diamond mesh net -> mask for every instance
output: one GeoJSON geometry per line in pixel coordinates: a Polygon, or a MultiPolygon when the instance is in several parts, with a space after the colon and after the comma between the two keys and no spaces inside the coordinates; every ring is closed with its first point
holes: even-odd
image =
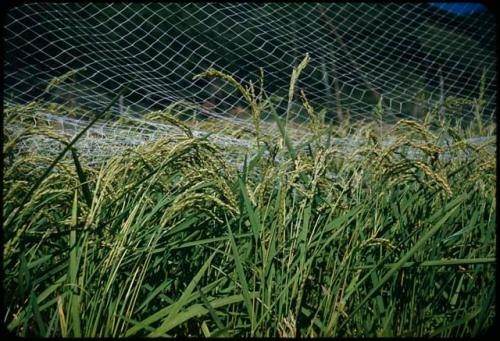
{"type": "MultiPolygon", "coordinates": [[[[324,110],[326,121],[369,120],[377,103],[384,108],[383,120],[390,123],[402,118],[421,119],[430,108],[439,108],[467,120],[479,115],[494,119],[496,96],[495,20],[489,11],[474,12],[474,5],[460,5],[461,13],[429,3],[389,4],[359,3],[280,3],[257,4],[248,3],[126,4],[31,3],[10,8],[5,25],[4,104],[25,103],[35,100],[82,108],[84,112],[95,112],[105,107],[125,83],[129,83],[129,89],[111,109],[112,117],[92,129],[110,146],[129,145],[154,139],[160,132],[167,135],[174,127],[148,122],[143,114],[181,103],[183,117],[190,119],[194,117],[229,123],[216,126],[217,134],[211,136],[224,145],[251,145],[249,141],[223,135],[236,126],[252,130],[248,105],[234,88],[219,79],[192,80],[193,76],[211,67],[231,75],[243,83],[258,79],[260,67],[265,70],[264,81],[266,90],[279,115],[287,112],[288,88],[292,67],[300,62],[306,53],[310,53],[311,61],[300,77],[296,88],[303,89],[315,108],[324,110]],[[134,125],[118,125],[116,117],[134,120],[134,125]],[[63,82],[53,82],[54,78],[67,75],[63,82]]],[[[290,125],[299,131],[309,117],[298,99],[291,107],[290,125]]],[[[54,117],[40,111],[43,120],[62,121],[74,131],[86,124],[85,113],[76,118],[54,117]]],[[[264,129],[273,130],[270,117],[263,113],[264,129]]],[[[93,154],[110,152],[102,148],[93,154]]]]}

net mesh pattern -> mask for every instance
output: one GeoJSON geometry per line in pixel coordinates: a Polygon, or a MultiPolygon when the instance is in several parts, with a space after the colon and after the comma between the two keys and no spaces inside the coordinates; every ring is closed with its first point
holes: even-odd
{"type": "MultiPolygon", "coordinates": [[[[126,82],[130,84],[128,90],[111,109],[114,117],[128,117],[143,121],[141,114],[165,108],[180,101],[189,106],[188,115],[230,122],[252,129],[248,105],[234,88],[219,79],[192,80],[193,76],[211,67],[233,76],[242,83],[258,82],[259,70],[263,67],[265,89],[280,115],[287,111],[288,87],[292,70],[308,52],[312,60],[302,74],[295,88],[303,90],[315,108],[324,110],[327,121],[358,120],[369,119],[377,102],[384,106],[384,121],[393,122],[401,118],[421,119],[430,108],[447,106],[450,98],[462,100],[467,104],[453,109],[453,114],[469,120],[477,114],[493,118],[496,107],[496,63],[495,48],[496,34],[494,16],[488,11],[466,15],[453,14],[428,3],[388,4],[360,3],[192,3],[188,4],[88,3],[30,3],[9,9],[5,29],[4,103],[24,103],[35,100],[78,106],[95,113],[105,107],[126,82]],[[46,91],[50,80],[76,69],[72,77],[46,91]],[[479,98],[483,101],[480,106],[472,104],[479,98]]],[[[290,121],[298,130],[307,120],[307,113],[297,99],[292,105],[290,121]]],[[[117,127],[110,122],[101,123],[108,139],[130,131],[130,127],[117,127]]],[[[152,135],[144,130],[136,130],[137,140],[148,141],[152,135]]],[[[85,125],[83,118],[67,124],[85,125]]],[[[261,119],[271,121],[266,112],[261,119]]]]}

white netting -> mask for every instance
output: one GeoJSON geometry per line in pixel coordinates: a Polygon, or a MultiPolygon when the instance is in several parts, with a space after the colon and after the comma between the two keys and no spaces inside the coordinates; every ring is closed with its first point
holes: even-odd
{"type": "MultiPolygon", "coordinates": [[[[178,127],[166,124],[154,123],[143,120],[130,118],[134,125],[101,123],[94,125],[80,139],[76,145],[79,153],[85,155],[89,165],[98,164],[125,149],[149,142],[154,142],[164,136],[185,136],[184,132],[178,127]]],[[[222,134],[208,134],[202,131],[192,130],[193,136],[199,138],[206,138],[211,142],[223,147],[224,155],[227,162],[241,169],[243,166],[245,154],[250,155],[255,154],[255,145],[254,141],[233,138],[222,134]]],[[[34,124],[44,127],[46,123],[57,125],[62,135],[66,137],[68,141],[83,129],[81,120],[65,117],[56,116],[49,113],[38,111],[34,124]]],[[[25,150],[40,155],[49,155],[56,157],[65,147],[61,144],[57,144],[49,137],[41,135],[20,141],[20,150],[25,150]]],[[[361,158],[361,155],[352,155],[361,145],[366,144],[366,138],[359,136],[350,136],[346,138],[331,138],[331,143],[337,156],[361,158]]],[[[478,147],[485,146],[490,152],[494,152],[496,136],[470,138],[459,143],[465,142],[469,145],[478,147]]],[[[420,149],[410,147],[406,151],[406,155],[415,157],[426,156],[420,149]]],[[[397,139],[390,137],[380,143],[386,148],[397,143],[397,139]]],[[[452,149],[457,142],[452,139],[443,139],[440,144],[452,149]]],[[[438,156],[442,160],[449,160],[452,153],[446,152],[438,156]]],[[[458,153],[454,152],[453,158],[462,158],[467,157],[467,153],[458,153]]],[[[14,134],[22,131],[22,127],[13,125],[11,127],[14,134]]],[[[284,156],[278,155],[277,162],[284,156]]]]}
{"type": "MultiPolygon", "coordinates": [[[[129,90],[111,110],[117,116],[129,116],[141,121],[142,114],[154,110],[161,110],[180,100],[194,106],[190,114],[233,122],[252,128],[248,115],[247,105],[230,85],[218,79],[192,81],[193,76],[211,67],[232,75],[242,82],[258,79],[260,66],[265,69],[264,84],[279,114],[286,112],[288,85],[292,68],[309,52],[312,60],[300,77],[297,88],[303,89],[316,110],[324,108],[326,120],[370,119],[374,108],[381,98],[387,122],[393,122],[401,117],[420,119],[429,108],[439,106],[444,110],[456,99],[466,104],[447,109],[454,115],[466,119],[479,115],[490,118],[496,109],[496,91],[495,22],[492,13],[485,11],[466,16],[453,14],[426,3],[415,4],[321,3],[254,4],[250,3],[134,4],[31,3],[9,9],[5,26],[4,103],[24,103],[35,99],[80,107],[95,112],[106,106],[125,83],[130,82],[129,90]],[[46,92],[49,81],[72,70],[79,70],[73,76],[46,92]]],[[[298,101],[292,107],[290,120],[298,126],[307,120],[307,114],[298,101]]],[[[105,133],[108,139],[124,132],[110,127],[105,133]]],[[[142,137],[137,140],[147,141],[151,136],[145,130],[136,130],[142,137]]]]}

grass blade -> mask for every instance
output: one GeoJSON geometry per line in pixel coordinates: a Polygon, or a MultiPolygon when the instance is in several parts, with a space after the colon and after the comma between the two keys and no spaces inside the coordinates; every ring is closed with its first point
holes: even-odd
{"type": "Polygon", "coordinates": [[[80,186],[81,186],[85,201],[88,207],[90,207],[92,203],[92,197],[88,182],[85,174],[80,164],[76,150],[73,148],[71,148],[71,152],[75,165],[76,170],[80,181],[80,186]]]}
{"type": "Polygon", "coordinates": [[[250,298],[249,289],[242,263],[235,241],[234,237],[232,233],[231,228],[227,222],[228,231],[230,239],[231,248],[236,267],[236,272],[238,277],[240,281],[243,298],[244,303],[248,313],[248,315],[251,321],[251,325],[254,327],[255,323],[253,311],[253,306],[250,298]]]}
{"type": "MultiPolygon", "coordinates": [[[[359,303],[356,308],[352,311],[351,315],[354,315],[359,309],[363,307],[368,300],[395,274],[402,266],[405,263],[418,251],[421,249],[425,242],[431,238],[443,225],[450,217],[450,216],[456,212],[459,207],[458,205],[465,199],[465,194],[452,201],[449,206],[448,211],[430,230],[426,232],[412,248],[395,264],[391,268],[383,277],[378,283],[359,303]]],[[[346,320],[341,327],[345,326],[346,320]]]]}
{"type": "MultiPolygon", "coordinates": [[[[242,179],[240,177],[239,180],[239,185],[241,194],[243,198],[244,203],[250,222],[255,242],[256,240],[257,242],[260,231],[261,227],[260,228],[259,218],[256,213],[248,195],[247,189],[242,179]]],[[[231,238],[233,238],[232,236],[231,234],[231,238]]]]}
{"type": "Polygon", "coordinates": [[[175,302],[170,313],[165,319],[161,326],[156,329],[147,336],[154,337],[161,336],[169,330],[177,325],[174,321],[178,321],[175,316],[179,317],[178,316],[178,311],[185,305],[187,300],[203,276],[210,265],[212,260],[217,252],[214,252],[207,260],[203,265],[198,272],[191,281],[177,302],[175,302]]]}
{"type": "Polygon", "coordinates": [[[77,241],[76,230],[78,222],[77,220],[78,216],[78,192],[75,190],[73,205],[72,210],[70,238],[69,249],[70,247],[69,268],[69,287],[70,295],[69,300],[70,304],[71,324],[75,337],[82,337],[80,315],[80,294],[76,293],[80,290],[78,287],[78,281],[77,277],[79,266],[77,241]]]}

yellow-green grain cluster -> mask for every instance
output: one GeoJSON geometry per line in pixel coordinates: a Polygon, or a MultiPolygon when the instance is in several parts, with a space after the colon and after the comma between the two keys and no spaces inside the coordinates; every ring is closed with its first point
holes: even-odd
{"type": "MultiPolygon", "coordinates": [[[[139,145],[119,149],[97,162],[55,124],[36,115],[41,111],[57,116],[82,115],[82,111],[48,103],[33,103],[5,107],[3,203],[4,267],[4,323],[9,331],[18,336],[109,337],[138,336],[266,337],[395,336],[439,336],[452,337],[480,335],[492,327],[495,319],[496,205],[496,164],[494,144],[497,129],[488,123],[453,124],[430,112],[424,122],[402,120],[391,128],[375,122],[329,124],[302,92],[302,102],[311,120],[300,128],[306,132],[297,140],[287,120],[276,115],[265,91],[262,71],[257,95],[253,83],[243,87],[233,76],[211,69],[196,77],[217,77],[234,85],[251,107],[254,129],[236,132],[233,124],[208,119],[184,121],[174,114],[181,105],[143,114],[149,122],[174,125],[179,131],[139,145]],[[226,123],[233,133],[258,142],[252,148],[218,145],[207,137],[194,134],[195,129],[218,131],[226,123]],[[35,152],[22,144],[37,136],[50,139],[52,154],[35,152]],[[274,118],[274,130],[267,131],[261,119],[263,114],[274,118]],[[352,150],[343,150],[336,137],[353,140],[352,150]],[[491,137],[478,145],[469,142],[471,137],[491,137]]],[[[293,72],[289,90],[290,102],[294,96],[297,79],[307,66],[308,56],[293,72]]],[[[137,127],[137,121],[122,118],[104,123],[137,127]]],[[[106,113],[86,113],[87,117],[102,119],[106,113]]]]}

